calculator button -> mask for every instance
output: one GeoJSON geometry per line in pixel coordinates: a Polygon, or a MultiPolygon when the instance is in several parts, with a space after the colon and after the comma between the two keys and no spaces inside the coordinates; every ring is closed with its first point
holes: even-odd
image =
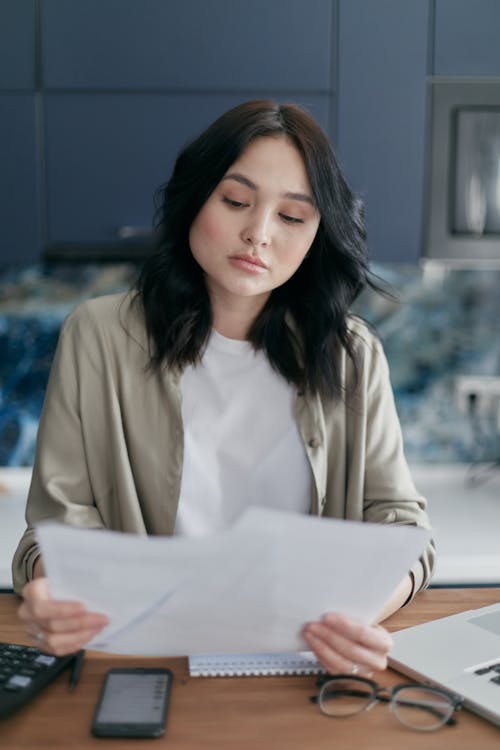
{"type": "Polygon", "coordinates": [[[56,657],[44,654],[40,654],[35,660],[35,663],[38,664],[45,666],[51,666],[56,661],[56,657]]]}
{"type": "Polygon", "coordinates": [[[30,677],[18,674],[12,676],[8,682],[6,687],[13,686],[17,686],[20,688],[25,688],[30,685],[32,681],[30,677]]]}

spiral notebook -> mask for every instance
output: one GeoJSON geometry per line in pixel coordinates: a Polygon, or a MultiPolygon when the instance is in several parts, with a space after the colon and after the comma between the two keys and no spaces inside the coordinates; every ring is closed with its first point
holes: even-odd
{"type": "Polygon", "coordinates": [[[301,652],[267,653],[237,654],[201,654],[189,656],[189,674],[194,677],[233,676],[297,675],[319,674],[325,671],[311,651],[301,652]]]}

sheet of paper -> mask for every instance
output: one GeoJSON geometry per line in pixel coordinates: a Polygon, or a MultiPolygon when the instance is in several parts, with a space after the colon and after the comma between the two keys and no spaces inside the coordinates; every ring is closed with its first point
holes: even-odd
{"type": "Polygon", "coordinates": [[[117,653],[163,656],[211,653],[298,651],[305,648],[299,632],[305,622],[317,619],[327,611],[339,611],[370,623],[377,615],[392,592],[425,548],[431,532],[410,526],[361,523],[313,517],[255,507],[248,509],[234,526],[223,532],[204,538],[142,537],[110,531],[77,529],[52,523],[43,523],[36,529],[53,597],[80,600],[93,610],[107,613],[111,623],[87,647],[117,653]]]}

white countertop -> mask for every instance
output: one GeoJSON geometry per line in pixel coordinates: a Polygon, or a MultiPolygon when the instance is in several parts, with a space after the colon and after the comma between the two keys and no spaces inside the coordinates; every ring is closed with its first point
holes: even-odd
{"type": "MultiPolygon", "coordinates": [[[[442,465],[427,464],[412,466],[412,473],[418,489],[428,500],[428,510],[434,530],[438,551],[437,567],[433,584],[477,584],[494,583],[500,586],[500,469],[479,487],[468,488],[465,483],[466,467],[458,464],[442,465]]],[[[11,588],[11,560],[19,539],[25,527],[24,510],[31,473],[30,468],[0,468],[0,588],[11,588]]]]}
{"type": "Polygon", "coordinates": [[[0,468],[0,588],[12,588],[11,567],[11,561],[18,542],[26,526],[24,512],[31,474],[31,468],[0,468]]]}
{"type": "Polygon", "coordinates": [[[428,510],[437,547],[437,564],[433,584],[500,584],[500,468],[485,475],[486,481],[474,487],[466,486],[467,467],[459,464],[442,465],[425,464],[411,466],[414,480],[418,490],[428,501],[428,510]]]}

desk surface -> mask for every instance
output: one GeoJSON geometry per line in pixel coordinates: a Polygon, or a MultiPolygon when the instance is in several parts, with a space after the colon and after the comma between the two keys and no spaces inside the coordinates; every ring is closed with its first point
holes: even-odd
{"type": "MultiPolygon", "coordinates": [[[[371,711],[356,718],[336,720],[323,717],[308,698],[315,690],[313,677],[189,678],[186,659],[150,659],[112,656],[90,651],[85,661],[80,682],[74,693],[68,693],[66,672],[16,715],[0,722],[0,746],[6,750],[25,750],[45,747],[54,750],[82,750],[93,747],[134,750],[147,747],[168,748],[172,750],[226,749],[237,750],[310,750],[351,750],[401,750],[453,748],[459,750],[499,748],[500,729],[465,710],[458,714],[458,726],[448,727],[431,734],[414,732],[399,725],[385,704],[379,704],[371,711]],[[90,735],[90,725],[102,678],[107,668],[124,665],[141,665],[168,666],[174,671],[174,683],[166,735],[160,740],[98,740],[90,735]]],[[[411,605],[392,616],[386,623],[391,631],[432,619],[500,601],[500,588],[433,590],[422,592],[411,605]]],[[[25,643],[31,642],[21,632],[16,620],[17,596],[3,593],[0,597],[0,640],[25,643]]],[[[389,670],[374,677],[382,684],[389,685],[401,681],[401,675],[389,670]]]]}

